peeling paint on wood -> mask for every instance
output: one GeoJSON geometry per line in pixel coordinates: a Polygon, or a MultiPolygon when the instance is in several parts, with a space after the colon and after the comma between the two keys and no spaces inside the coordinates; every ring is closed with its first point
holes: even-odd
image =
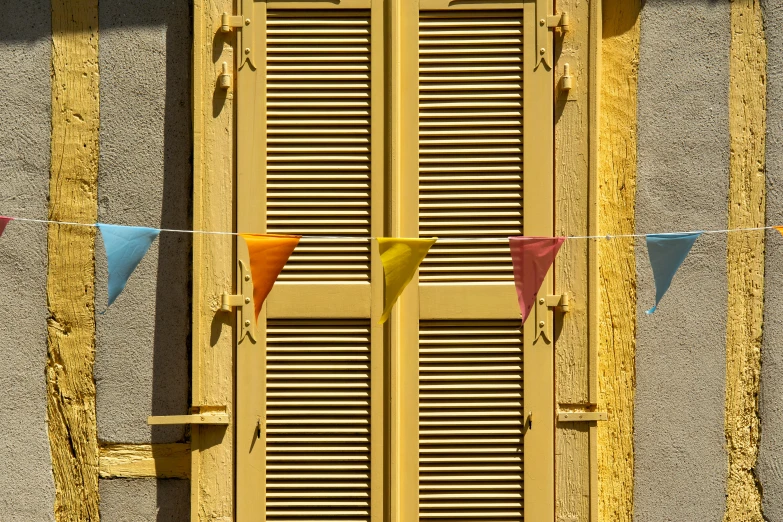
{"type": "MultiPolygon", "coordinates": [[[[555,109],[555,141],[556,235],[588,235],[589,129],[588,68],[596,65],[589,62],[589,3],[576,0],[558,1],[558,12],[569,12],[571,26],[567,32],[555,31],[557,64],[555,71],[556,98],[555,109]],[[564,64],[568,64],[576,87],[569,92],[559,89],[564,64]]],[[[571,299],[569,313],[558,317],[560,323],[555,350],[555,384],[556,400],[559,410],[570,408],[590,409],[589,379],[588,314],[596,312],[588,309],[588,249],[591,245],[586,241],[567,241],[559,253],[555,268],[556,293],[568,292],[571,299]]],[[[556,521],[590,520],[590,423],[561,423],[557,425],[555,443],[556,521]]]]}
{"type": "MultiPolygon", "coordinates": [[[[608,421],[598,423],[599,520],[630,522],[633,518],[633,420],[635,377],[636,285],[634,244],[632,239],[614,239],[599,242],[598,264],[600,281],[599,344],[599,378],[598,411],[608,411],[608,421]]],[[[599,177],[599,234],[633,234],[635,225],[635,195],[637,160],[637,89],[640,28],[639,24],[640,0],[612,0],[604,2],[602,51],[599,177]]]]}
{"type": "MultiPolygon", "coordinates": [[[[194,0],[194,61],[193,65],[194,113],[194,228],[204,230],[233,230],[234,143],[233,138],[233,91],[216,88],[216,80],[225,61],[231,69],[234,60],[232,48],[235,38],[234,33],[224,34],[219,31],[221,13],[233,11],[232,0],[194,0]]],[[[222,235],[194,235],[193,242],[193,326],[192,397],[193,405],[226,405],[232,419],[234,361],[233,314],[219,313],[221,293],[233,290],[233,237],[222,235]]],[[[191,521],[231,520],[233,516],[234,484],[233,422],[228,426],[193,426],[191,441],[192,456],[191,483],[191,521]]]]}
{"type": "MultiPolygon", "coordinates": [[[[725,522],[763,521],[760,484],[755,473],[760,443],[760,422],[758,404],[760,386],[764,275],[764,231],[728,235],[727,244],[728,311],[726,341],[726,397],[725,428],[728,456],[728,471],[725,522]]],[[[765,227],[765,144],[766,122],[766,71],[767,51],[759,0],[735,0],[731,4],[730,84],[729,89],[730,172],[728,228],[765,227]]]]}
{"type": "Polygon", "coordinates": [[[190,478],[190,444],[182,443],[172,443],[170,444],[115,444],[105,445],[100,448],[99,474],[101,478],[190,478]]]}
{"type": "MultiPolygon", "coordinates": [[[[98,449],[93,371],[95,350],[94,283],[95,228],[50,224],[48,232],[48,258],[47,293],[49,309],[47,369],[47,415],[53,473],[56,490],[54,511],[56,521],[99,521],[98,464],[98,449]]],[[[94,223],[97,217],[97,187],[99,144],[98,0],[52,0],[52,125],[49,220],[94,223]]]]}

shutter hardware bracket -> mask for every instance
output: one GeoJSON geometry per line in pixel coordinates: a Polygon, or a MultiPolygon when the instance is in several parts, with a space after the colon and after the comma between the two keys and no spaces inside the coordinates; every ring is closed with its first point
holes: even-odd
{"type": "Polygon", "coordinates": [[[254,0],[237,0],[237,6],[240,12],[238,15],[231,15],[225,12],[221,14],[220,25],[220,31],[224,33],[229,33],[233,29],[238,29],[237,34],[237,47],[238,51],[234,53],[237,57],[237,70],[241,69],[248,62],[251,68],[255,70],[254,53],[254,40],[253,36],[254,28],[251,18],[253,11],[253,4],[254,0]]]}
{"type": "Polygon", "coordinates": [[[245,334],[249,335],[252,340],[256,341],[255,332],[255,311],[253,301],[253,288],[251,274],[242,260],[238,261],[239,279],[239,293],[235,295],[224,293],[221,296],[221,306],[219,310],[223,312],[231,312],[232,308],[238,308],[240,319],[240,332],[239,339],[243,338],[245,334]]]}
{"type": "Polygon", "coordinates": [[[535,339],[539,339],[539,336],[543,336],[546,343],[551,342],[552,338],[551,322],[547,316],[550,308],[565,314],[569,311],[570,297],[568,293],[565,293],[557,295],[553,295],[539,296],[536,302],[535,309],[536,331],[535,339]]]}
{"type": "Polygon", "coordinates": [[[536,17],[538,20],[538,25],[536,33],[536,42],[539,50],[536,62],[536,67],[543,63],[548,68],[553,67],[552,54],[552,50],[549,44],[549,36],[548,31],[559,27],[563,32],[567,31],[570,22],[570,18],[566,12],[554,15],[549,15],[549,6],[550,0],[536,0],[536,17]]]}

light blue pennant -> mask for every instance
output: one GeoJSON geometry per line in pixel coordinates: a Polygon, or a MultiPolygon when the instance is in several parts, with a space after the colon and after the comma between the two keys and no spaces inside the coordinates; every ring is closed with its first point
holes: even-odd
{"type": "Polygon", "coordinates": [[[144,227],[135,227],[103,224],[99,223],[97,225],[102,235],[108,262],[109,281],[108,288],[109,297],[108,306],[112,304],[124,289],[129,278],[147,252],[152,243],[159,234],[161,230],[144,227]]]}
{"type": "Polygon", "coordinates": [[[663,296],[669,288],[675,274],[687,256],[696,240],[701,236],[702,232],[693,233],[680,233],[652,234],[646,235],[646,240],[650,263],[652,267],[656,289],[656,299],[655,306],[645,312],[652,315],[663,296]]]}

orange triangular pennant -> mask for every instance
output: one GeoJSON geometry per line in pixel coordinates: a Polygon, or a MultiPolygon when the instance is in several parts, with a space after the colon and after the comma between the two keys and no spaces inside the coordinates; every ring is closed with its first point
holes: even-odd
{"type": "Polygon", "coordinates": [[[783,226],[774,226],[773,228],[783,235],[783,226]]]}
{"type": "Polygon", "coordinates": [[[248,248],[253,285],[255,316],[257,320],[264,302],[291,254],[297,245],[301,236],[273,235],[239,234],[245,241],[248,248]]]}

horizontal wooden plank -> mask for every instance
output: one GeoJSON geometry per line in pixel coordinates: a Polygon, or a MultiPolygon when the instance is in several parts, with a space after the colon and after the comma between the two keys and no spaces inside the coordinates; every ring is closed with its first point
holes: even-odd
{"type": "Polygon", "coordinates": [[[99,472],[101,478],[189,478],[191,466],[190,455],[190,443],[172,443],[170,444],[116,444],[104,445],[100,447],[99,472]]]}
{"type": "Polygon", "coordinates": [[[419,289],[420,301],[420,312],[422,320],[444,319],[520,319],[520,312],[514,284],[509,282],[496,283],[468,284],[440,283],[422,284],[419,289]]]}
{"type": "Polygon", "coordinates": [[[267,318],[305,318],[309,319],[326,318],[370,318],[371,288],[369,282],[355,282],[324,283],[312,282],[280,282],[275,285],[266,302],[267,318]]]}

